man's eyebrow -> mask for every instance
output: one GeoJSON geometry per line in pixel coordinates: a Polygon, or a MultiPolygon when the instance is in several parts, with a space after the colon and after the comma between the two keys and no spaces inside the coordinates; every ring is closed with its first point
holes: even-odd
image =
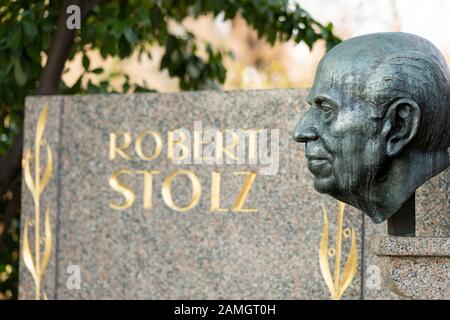
{"type": "Polygon", "coordinates": [[[322,94],[314,97],[313,101],[315,102],[313,103],[319,103],[324,102],[324,101],[329,103],[334,107],[339,107],[339,104],[333,99],[327,95],[322,95],[322,94]]]}

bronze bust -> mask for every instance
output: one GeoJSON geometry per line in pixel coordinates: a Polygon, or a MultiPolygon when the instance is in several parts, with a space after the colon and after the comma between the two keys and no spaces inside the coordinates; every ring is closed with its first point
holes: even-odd
{"type": "Polygon", "coordinates": [[[412,235],[414,225],[414,192],[423,183],[449,166],[449,156],[447,150],[450,146],[450,75],[447,64],[438,49],[427,40],[411,34],[394,32],[369,34],[349,39],[332,48],[323,58],[318,67],[313,85],[307,97],[310,108],[298,123],[294,132],[295,141],[305,143],[305,154],[308,160],[308,167],[314,176],[314,187],[319,192],[328,194],[363,211],[377,224],[389,218],[400,217],[399,235],[412,235]]]}

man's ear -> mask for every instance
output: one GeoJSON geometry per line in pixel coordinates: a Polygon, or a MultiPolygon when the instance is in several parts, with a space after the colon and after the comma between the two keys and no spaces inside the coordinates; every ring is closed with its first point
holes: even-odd
{"type": "Polygon", "coordinates": [[[418,131],[420,120],[421,112],[419,107],[415,101],[410,99],[401,99],[396,101],[390,105],[385,115],[381,133],[386,142],[386,155],[393,157],[399,154],[403,149],[416,135],[418,131]]]}

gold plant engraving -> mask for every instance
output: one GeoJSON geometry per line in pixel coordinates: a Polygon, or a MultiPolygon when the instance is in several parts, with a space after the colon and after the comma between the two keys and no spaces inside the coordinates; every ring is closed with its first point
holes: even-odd
{"type": "Polygon", "coordinates": [[[339,201],[338,208],[338,222],[335,248],[328,249],[328,215],[327,210],[323,207],[323,215],[324,223],[319,255],[319,262],[322,275],[331,294],[331,298],[335,300],[339,300],[352,281],[356,273],[357,265],[357,261],[356,238],[354,229],[349,230],[345,230],[344,237],[348,237],[351,233],[351,244],[349,254],[341,278],[340,269],[342,250],[342,236],[343,232],[342,228],[345,204],[339,201]],[[330,270],[328,255],[334,256],[335,267],[334,270],[334,280],[330,270]]]}
{"type": "MultiPolygon", "coordinates": [[[[35,285],[35,300],[41,300],[41,290],[42,278],[50,258],[52,247],[52,235],[50,217],[50,207],[48,204],[45,211],[44,232],[44,249],[41,261],[40,213],[41,207],[40,198],[52,175],[53,163],[51,148],[43,137],[48,115],[48,105],[45,105],[39,115],[36,130],[34,148],[34,180],[30,169],[30,162],[33,157],[29,148],[24,150],[23,163],[24,178],[26,186],[30,190],[34,204],[34,222],[25,219],[23,244],[22,253],[25,266],[31,274],[35,285]],[[31,252],[28,235],[28,226],[34,226],[34,258],[31,252]],[[41,147],[45,147],[47,154],[46,159],[47,163],[41,177],[41,147]]],[[[42,297],[46,298],[45,292],[42,297]]]]}

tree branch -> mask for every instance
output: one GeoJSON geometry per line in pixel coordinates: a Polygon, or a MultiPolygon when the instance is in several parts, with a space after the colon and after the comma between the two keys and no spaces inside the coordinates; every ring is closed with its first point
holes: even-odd
{"type": "Polygon", "coordinates": [[[69,5],[76,5],[80,7],[81,11],[81,21],[84,21],[90,11],[95,5],[99,4],[103,0],[66,0],[62,6],[54,36],[47,55],[48,59],[41,75],[37,92],[40,95],[56,94],[59,90],[59,86],[63,69],[71,48],[75,36],[76,30],[67,28],[66,23],[67,17],[66,10],[69,5]]]}
{"type": "Polygon", "coordinates": [[[5,193],[8,187],[15,178],[20,174],[21,170],[22,147],[23,141],[23,128],[21,128],[19,133],[14,137],[12,144],[9,150],[0,159],[0,197],[5,193]]]}
{"type": "MultiPolygon", "coordinates": [[[[59,16],[58,21],[53,39],[47,54],[47,61],[42,72],[37,90],[37,95],[57,94],[59,90],[59,86],[63,69],[71,48],[75,35],[76,30],[69,30],[66,26],[66,21],[67,17],[66,10],[69,5],[79,5],[81,12],[81,22],[83,22],[92,8],[104,0],[66,0],[62,6],[59,16]]],[[[12,144],[7,153],[0,158],[0,197],[4,194],[11,183],[21,173],[21,164],[23,144],[23,127],[13,140],[12,144]]]]}
{"type": "MultiPolygon", "coordinates": [[[[62,72],[75,36],[75,30],[69,30],[66,26],[66,18],[67,20],[66,8],[70,5],[74,4],[79,6],[81,10],[81,21],[84,21],[90,10],[96,5],[103,1],[101,0],[74,0],[66,0],[62,6],[54,36],[47,55],[47,61],[40,78],[37,94],[41,95],[58,93],[62,72]]],[[[0,158],[0,197],[4,194],[6,190],[11,183],[19,174],[21,170],[21,163],[23,143],[23,127],[14,139],[10,148],[5,155],[0,158]]]]}
{"type": "Polygon", "coordinates": [[[0,253],[2,249],[9,229],[13,218],[20,208],[21,196],[21,184],[19,180],[15,185],[12,192],[12,198],[9,202],[6,209],[3,219],[3,227],[0,236],[0,253]]]}

